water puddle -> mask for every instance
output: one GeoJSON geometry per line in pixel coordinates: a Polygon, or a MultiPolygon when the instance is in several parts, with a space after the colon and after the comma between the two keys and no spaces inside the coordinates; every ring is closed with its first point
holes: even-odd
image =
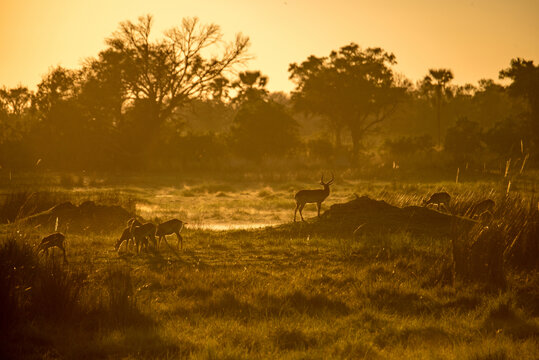
{"type": "Polygon", "coordinates": [[[194,229],[207,230],[216,231],[239,230],[246,230],[261,229],[267,227],[278,225],[277,223],[229,223],[225,224],[221,223],[205,223],[203,224],[194,224],[192,225],[188,224],[187,227],[194,229]]]}

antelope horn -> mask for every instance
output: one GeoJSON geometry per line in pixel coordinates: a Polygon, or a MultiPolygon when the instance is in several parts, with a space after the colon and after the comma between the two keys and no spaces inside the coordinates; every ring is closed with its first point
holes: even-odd
{"type": "Polygon", "coordinates": [[[334,175],[332,171],[331,175],[332,173],[332,179],[327,183],[330,184],[334,181],[334,175]]]}

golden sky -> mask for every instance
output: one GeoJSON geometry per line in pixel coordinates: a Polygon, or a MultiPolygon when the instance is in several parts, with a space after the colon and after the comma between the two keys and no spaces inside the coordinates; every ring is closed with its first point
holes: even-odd
{"type": "Polygon", "coordinates": [[[482,78],[497,78],[499,70],[508,66],[511,58],[521,57],[539,62],[539,0],[261,0],[91,0],[0,0],[0,86],[12,87],[21,84],[34,88],[50,67],[60,65],[70,68],[77,68],[84,58],[95,55],[105,47],[104,40],[117,28],[119,21],[130,20],[135,21],[139,15],[150,14],[154,16],[155,34],[178,24],[183,17],[198,16],[203,23],[213,22],[221,26],[226,38],[231,40],[236,32],[241,32],[250,37],[252,44],[249,52],[256,57],[245,68],[260,71],[269,76],[268,89],[290,91],[294,86],[288,79],[288,65],[293,62],[301,62],[310,55],[325,56],[332,50],[354,41],[363,47],[378,46],[395,54],[398,62],[396,69],[414,81],[423,77],[430,68],[449,68],[454,71],[456,84],[475,83],[482,78]]]}

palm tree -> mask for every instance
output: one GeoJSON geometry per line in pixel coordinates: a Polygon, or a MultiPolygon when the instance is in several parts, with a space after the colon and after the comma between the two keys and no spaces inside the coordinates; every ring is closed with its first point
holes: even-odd
{"type": "Polygon", "coordinates": [[[434,90],[435,96],[436,117],[438,125],[438,148],[442,147],[441,146],[441,106],[443,99],[447,97],[451,94],[450,90],[447,86],[450,81],[454,78],[452,71],[448,69],[429,69],[429,74],[424,77],[423,82],[423,86],[428,90],[434,90]]]}

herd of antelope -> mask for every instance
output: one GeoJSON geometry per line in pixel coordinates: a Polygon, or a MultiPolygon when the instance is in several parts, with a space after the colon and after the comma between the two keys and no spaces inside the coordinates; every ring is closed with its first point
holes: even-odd
{"type": "Polygon", "coordinates": [[[121,237],[117,241],[115,245],[116,252],[119,252],[122,244],[125,243],[126,251],[129,251],[129,245],[130,241],[134,241],[134,245],[138,254],[141,248],[148,249],[149,240],[151,241],[155,249],[159,249],[160,242],[164,240],[168,244],[166,240],[166,235],[176,234],[178,241],[177,247],[183,249],[183,239],[180,233],[185,223],[177,219],[172,219],[157,225],[150,222],[142,223],[135,218],[133,218],[128,221],[127,226],[123,231],[121,237]],[[155,240],[157,236],[159,240],[155,240]]]}
{"type": "MultiPolygon", "coordinates": [[[[177,219],[172,219],[156,225],[150,222],[142,223],[134,217],[127,221],[127,226],[123,231],[120,237],[116,242],[114,248],[119,254],[121,246],[125,243],[125,249],[129,253],[129,245],[132,241],[137,253],[142,249],[148,250],[148,246],[150,241],[155,249],[158,250],[160,243],[164,240],[166,244],[170,246],[166,240],[166,235],[176,234],[178,241],[177,245],[178,249],[183,249],[183,239],[180,233],[185,223],[177,219]]],[[[63,253],[63,259],[67,264],[67,259],[65,247],[65,235],[58,231],[43,238],[37,247],[37,254],[43,252],[48,255],[48,248],[58,247],[63,253]]]]}
{"type": "MultiPolygon", "coordinates": [[[[129,245],[132,241],[137,253],[142,249],[148,250],[150,240],[155,249],[158,250],[160,244],[163,239],[168,246],[166,239],[166,235],[176,234],[178,241],[177,247],[183,250],[183,239],[180,233],[185,223],[177,219],[172,219],[156,225],[150,222],[142,223],[135,218],[129,220],[120,237],[115,244],[115,249],[119,254],[121,246],[125,243],[125,249],[129,253],[129,245]]],[[[312,203],[316,203],[319,218],[322,202],[330,195],[330,186],[334,180],[334,174],[328,182],[324,182],[324,176],[321,177],[320,184],[324,189],[306,190],[300,190],[295,195],[296,207],[294,213],[294,222],[296,222],[296,217],[298,210],[302,221],[305,221],[303,217],[302,212],[306,204],[312,203]]],[[[466,214],[475,219],[477,218],[482,223],[489,222],[493,219],[492,211],[495,205],[494,201],[490,199],[486,199],[473,205],[466,214]]],[[[57,247],[63,251],[64,262],[68,262],[65,249],[65,237],[62,233],[56,232],[43,238],[37,248],[38,254],[41,252],[48,254],[48,248],[57,247]]],[[[446,192],[439,192],[431,195],[429,199],[423,201],[423,206],[436,205],[438,211],[442,206],[447,211],[452,197],[446,192]]]]}

